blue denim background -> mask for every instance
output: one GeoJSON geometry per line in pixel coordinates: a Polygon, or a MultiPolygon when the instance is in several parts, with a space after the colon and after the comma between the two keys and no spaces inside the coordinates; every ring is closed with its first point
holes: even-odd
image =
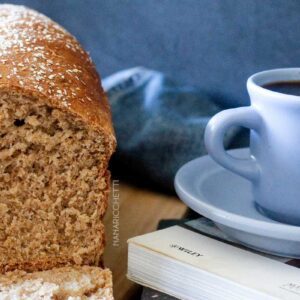
{"type": "Polygon", "coordinates": [[[1,2],[21,3],[40,10],[64,26],[79,39],[92,56],[103,77],[120,70],[140,65],[160,71],[184,84],[196,86],[223,103],[235,106],[248,103],[248,96],[245,87],[246,78],[253,73],[261,70],[279,67],[295,67],[300,65],[300,1],[296,0],[30,0],[20,1],[10,0],[1,2]]]}
{"type": "MultiPolygon", "coordinates": [[[[118,149],[112,161],[112,171],[115,176],[133,180],[137,183],[141,183],[161,188],[173,192],[173,181],[178,168],[188,161],[206,153],[204,142],[204,131],[208,121],[212,116],[223,108],[202,91],[196,88],[176,83],[159,72],[139,67],[112,74],[103,80],[103,86],[110,100],[112,110],[113,120],[118,142],[118,149]]],[[[242,139],[237,136],[245,136],[237,128],[231,128],[227,133],[224,139],[225,146],[230,146],[234,142],[242,143],[242,139]]]]}

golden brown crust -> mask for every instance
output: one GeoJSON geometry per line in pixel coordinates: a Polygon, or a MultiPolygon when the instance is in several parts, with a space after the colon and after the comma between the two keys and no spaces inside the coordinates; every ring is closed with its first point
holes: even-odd
{"type": "Polygon", "coordinates": [[[107,99],[101,86],[100,79],[95,67],[87,53],[83,50],[77,40],[61,27],[42,14],[22,6],[2,4],[0,8],[0,91],[14,91],[28,97],[34,97],[37,101],[41,101],[50,106],[58,108],[80,118],[90,127],[102,133],[106,139],[108,158],[114,150],[116,143],[114,132],[112,125],[110,109],[107,99]]]}

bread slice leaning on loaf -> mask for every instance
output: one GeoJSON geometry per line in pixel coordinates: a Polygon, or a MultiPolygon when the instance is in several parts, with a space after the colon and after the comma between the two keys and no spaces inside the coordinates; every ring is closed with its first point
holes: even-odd
{"type": "Polygon", "coordinates": [[[103,252],[104,242],[104,231],[101,219],[106,210],[109,188],[108,162],[116,144],[111,118],[109,105],[101,86],[100,79],[92,62],[87,54],[73,37],[61,27],[43,15],[22,6],[0,5],[0,181],[0,272],[18,269],[30,271],[50,269],[61,265],[74,264],[98,265],[103,252]]]}
{"type": "Polygon", "coordinates": [[[110,271],[106,269],[101,269],[97,267],[81,266],[69,267],[55,268],[51,270],[31,273],[27,273],[23,271],[18,271],[10,272],[5,275],[0,275],[0,300],[11,300],[15,299],[22,300],[39,300],[37,299],[49,300],[113,300],[112,287],[112,279],[110,271]]]}

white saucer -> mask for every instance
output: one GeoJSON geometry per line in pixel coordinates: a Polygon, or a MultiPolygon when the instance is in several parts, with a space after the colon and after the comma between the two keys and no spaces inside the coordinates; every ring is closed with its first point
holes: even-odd
{"type": "MultiPolygon", "coordinates": [[[[216,164],[208,155],[194,160],[184,165],[177,173],[175,179],[175,187],[178,195],[190,208],[202,215],[214,221],[216,225],[230,237],[251,248],[276,255],[287,257],[300,258],[300,227],[280,223],[270,219],[257,211],[254,203],[251,191],[251,183],[216,164]]],[[[229,151],[230,154],[236,157],[245,158],[249,156],[249,149],[238,149],[229,151]]]]}

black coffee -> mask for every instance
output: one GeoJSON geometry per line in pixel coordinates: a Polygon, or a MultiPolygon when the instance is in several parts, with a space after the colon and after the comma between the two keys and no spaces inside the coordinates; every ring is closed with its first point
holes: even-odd
{"type": "Polygon", "coordinates": [[[263,87],[272,91],[273,91],[286,94],[300,96],[300,81],[287,81],[283,82],[275,82],[266,84],[261,87],[263,87]]]}

